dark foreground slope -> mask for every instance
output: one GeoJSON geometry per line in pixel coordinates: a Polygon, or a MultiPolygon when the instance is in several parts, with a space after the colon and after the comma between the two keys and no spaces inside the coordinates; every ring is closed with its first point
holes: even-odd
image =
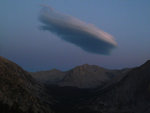
{"type": "Polygon", "coordinates": [[[29,73],[25,71],[16,64],[2,57],[0,57],[0,113],[52,113],[50,106],[52,102],[53,101],[50,101],[51,96],[47,96],[48,99],[49,97],[49,102],[47,102],[45,98],[41,98],[41,95],[47,95],[42,92],[44,92],[44,88],[38,84],[36,82],[30,75],[29,73]]]}
{"type": "Polygon", "coordinates": [[[75,107],[74,111],[79,111],[77,112],[80,113],[150,113],[150,61],[147,61],[147,62],[139,67],[132,69],[122,80],[115,84],[105,89],[101,90],[97,90],[97,91],[91,99],[85,101],[78,105],[78,106],[79,107],[75,107]]]}

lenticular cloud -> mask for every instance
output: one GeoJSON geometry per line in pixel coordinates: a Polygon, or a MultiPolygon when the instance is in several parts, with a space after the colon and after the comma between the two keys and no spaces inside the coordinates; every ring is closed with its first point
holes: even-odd
{"type": "Polygon", "coordinates": [[[49,7],[45,6],[43,6],[43,8],[41,11],[39,20],[44,24],[40,27],[44,30],[47,30],[56,34],[62,39],[75,45],[88,52],[92,53],[108,55],[112,49],[116,47],[117,44],[116,43],[111,35],[103,31],[91,24],[88,24],[78,19],[68,15],[62,14],[56,11],[49,7]]]}

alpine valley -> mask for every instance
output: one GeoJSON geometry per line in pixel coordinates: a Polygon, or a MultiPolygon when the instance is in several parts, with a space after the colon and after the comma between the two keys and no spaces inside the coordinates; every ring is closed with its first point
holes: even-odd
{"type": "Polygon", "coordinates": [[[0,59],[0,113],[150,113],[150,61],[147,61],[139,67],[122,69],[120,70],[112,70],[101,67],[94,65],[90,65],[86,64],[78,66],[70,70],[66,71],[62,71],[55,69],[46,71],[32,72],[28,72],[24,70],[19,66],[15,63],[1,56],[0,59]]]}

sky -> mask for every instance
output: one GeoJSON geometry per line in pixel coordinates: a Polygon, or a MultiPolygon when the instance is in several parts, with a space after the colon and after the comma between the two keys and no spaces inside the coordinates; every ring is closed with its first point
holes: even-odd
{"type": "Polygon", "coordinates": [[[134,67],[140,65],[150,58],[150,12],[150,1],[148,0],[0,0],[0,55],[11,60],[15,62],[25,69],[25,70],[32,71],[49,70],[55,68],[62,70],[67,70],[79,65],[85,64],[98,65],[106,68],[113,69],[119,69],[129,67],[134,67]],[[50,30],[41,30],[42,23],[39,18],[41,10],[43,5],[52,7],[54,10],[59,12],[64,15],[68,15],[81,21],[85,23],[93,25],[114,37],[115,42],[117,43],[117,47],[112,50],[110,54],[99,54],[90,52],[85,50],[80,46],[76,44],[70,43],[62,39],[59,35],[55,33],[50,30]]]}

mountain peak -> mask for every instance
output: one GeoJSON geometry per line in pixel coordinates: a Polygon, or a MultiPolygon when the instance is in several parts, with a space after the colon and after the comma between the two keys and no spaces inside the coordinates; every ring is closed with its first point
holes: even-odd
{"type": "Polygon", "coordinates": [[[72,69],[73,70],[79,69],[83,71],[84,70],[90,70],[88,71],[93,70],[91,71],[96,70],[102,69],[100,70],[106,70],[102,67],[100,67],[96,65],[83,64],[83,65],[78,66],[72,69]]]}
{"type": "Polygon", "coordinates": [[[149,68],[150,66],[150,60],[147,60],[147,61],[139,67],[143,68],[149,68]]]}
{"type": "Polygon", "coordinates": [[[15,64],[16,66],[16,64],[12,62],[1,56],[0,57],[0,65],[9,64],[15,64]]]}
{"type": "Polygon", "coordinates": [[[146,65],[150,65],[150,60],[148,60],[143,64],[146,65]]]}
{"type": "Polygon", "coordinates": [[[78,68],[82,69],[86,69],[92,67],[92,65],[87,64],[83,64],[81,65],[74,68],[74,69],[78,68]]]}

